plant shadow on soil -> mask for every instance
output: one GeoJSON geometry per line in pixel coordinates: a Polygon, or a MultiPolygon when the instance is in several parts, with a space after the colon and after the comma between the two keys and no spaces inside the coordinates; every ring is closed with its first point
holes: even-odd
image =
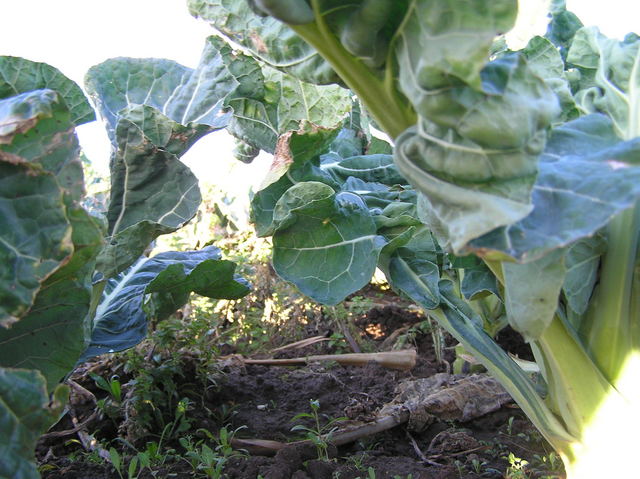
{"type": "MultiPolygon", "coordinates": [[[[376,350],[397,330],[411,333],[407,346],[415,346],[418,352],[417,365],[409,372],[392,371],[372,362],[363,367],[343,366],[331,362],[309,364],[303,367],[244,365],[231,361],[225,362],[210,375],[208,387],[194,379],[202,373],[198,355],[180,350],[173,357],[174,371],[157,377],[156,388],[177,399],[163,407],[175,411],[181,398],[188,398],[185,414],[172,422],[162,419],[155,432],[135,425],[134,416],[149,413],[134,407],[143,403],[133,401],[110,414],[107,394],[86,373],[91,370],[106,378],[117,373],[123,386],[123,405],[141,379],[125,371],[117,359],[107,358],[82,366],[71,379],[80,387],[72,388],[71,411],[38,443],[37,456],[44,479],[97,479],[121,477],[105,457],[110,447],[119,450],[126,464],[137,451],[148,450],[149,443],[162,444],[153,464],[130,477],[149,478],[175,477],[179,478],[202,477],[285,479],[344,479],[501,478],[560,478],[559,465],[548,461],[551,450],[514,403],[467,423],[436,420],[422,431],[409,433],[405,424],[340,447],[327,446],[328,460],[319,460],[317,448],[311,444],[298,444],[285,447],[272,456],[249,454],[228,454],[218,475],[190,463],[180,441],[188,436],[214,448],[216,444],[208,440],[219,436],[222,427],[235,433],[235,438],[256,438],[286,442],[302,439],[300,433],[290,431],[295,424],[313,425],[308,419],[292,420],[299,413],[310,412],[310,400],[318,400],[321,421],[339,417],[362,421],[371,420],[382,406],[393,399],[398,382],[404,379],[428,377],[447,370],[454,359],[454,340],[445,334],[444,363],[437,360],[433,336],[423,328],[426,318],[408,308],[409,303],[388,293],[376,295],[376,305],[353,321],[353,329],[376,350]],[[79,433],[69,433],[84,421],[88,423],[79,433]],[[96,415],[96,398],[104,400],[96,415]],[[168,424],[170,434],[161,434],[162,426],[168,424]]],[[[329,340],[295,350],[286,350],[275,357],[286,357],[336,353],[336,346],[329,340]]],[[[505,349],[527,355],[526,347],[517,335],[506,332],[499,339],[505,349]]],[[[138,346],[139,356],[150,362],[167,361],[152,345],[138,346]]],[[[127,476],[127,467],[122,467],[122,478],[127,476]]],[[[371,294],[371,287],[357,294],[371,294]]]]}

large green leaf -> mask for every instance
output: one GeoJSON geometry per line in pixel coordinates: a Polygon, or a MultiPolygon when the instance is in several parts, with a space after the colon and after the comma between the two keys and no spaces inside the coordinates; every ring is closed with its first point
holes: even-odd
{"type": "Polygon", "coordinates": [[[107,123],[108,131],[113,144],[117,146],[116,131],[118,122],[123,115],[122,110],[135,105],[145,105],[154,108],[173,121],[185,126],[191,123],[205,125],[217,129],[225,127],[230,117],[223,109],[224,98],[237,87],[238,83],[226,67],[220,55],[208,41],[203,51],[199,65],[195,70],[181,65],[170,60],[151,59],[114,58],[92,67],[87,74],[85,82],[87,90],[107,123]]]}
{"type": "Polygon", "coordinates": [[[521,52],[526,57],[528,65],[532,73],[544,79],[545,83],[556,93],[560,102],[562,113],[556,121],[561,122],[565,122],[577,118],[580,114],[573,97],[565,69],[564,61],[558,48],[547,38],[536,36],[531,39],[527,45],[521,52]]]}
{"type": "Polygon", "coordinates": [[[9,63],[18,69],[1,87],[13,89],[45,84],[60,90],[43,89],[30,91],[0,100],[0,198],[0,224],[3,266],[0,275],[7,286],[0,288],[2,315],[0,321],[5,328],[0,328],[0,366],[38,369],[46,380],[50,391],[71,369],[86,346],[87,315],[90,303],[91,279],[95,258],[102,245],[103,232],[100,225],[79,205],[85,192],[79,146],[74,131],[74,122],[89,121],[81,118],[84,106],[88,106],[78,87],[55,71],[44,66],[14,59],[9,63]],[[69,112],[65,100],[75,106],[75,110],[69,112]],[[37,75],[48,77],[47,81],[37,75]]]}
{"type": "Polygon", "coordinates": [[[7,326],[18,319],[30,307],[43,281],[69,258],[73,250],[71,239],[71,226],[66,214],[64,199],[65,186],[76,196],[77,175],[78,153],[77,139],[68,130],[71,126],[69,115],[65,106],[59,103],[57,94],[50,90],[40,90],[0,100],[0,123],[3,133],[0,145],[0,241],[0,261],[3,266],[0,270],[0,325],[7,326]],[[43,123],[46,133],[42,139],[38,135],[37,129],[43,123]],[[52,133],[48,128],[53,125],[57,125],[52,133]],[[72,179],[65,185],[67,176],[72,179]]]}
{"type": "Polygon", "coordinates": [[[393,161],[392,155],[382,154],[370,154],[366,155],[356,154],[344,157],[336,153],[330,153],[322,157],[321,169],[333,177],[337,182],[342,183],[346,181],[348,177],[357,178],[366,182],[380,183],[391,186],[399,184],[405,185],[408,183],[399,173],[393,161]]]}
{"type": "Polygon", "coordinates": [[[71,228],[65,213],[62,192],[52,176],[25,165],[14,165],[0,160],[0,245],[0,326],[8,326],[19,319],[31,305],[43,281],[63,263],[71,255],[73,248],[70,238],[71,228]],[[34,217],[34,211],[39,214],[34,217]]]}
{"type": "Polygon", "coordinates": [[[254,57],[275,68],[280,68],[303,80],[316,84],[326,84],[339,81],[338,77],[325,61],[303,40],[284,24],[272,17],[262,17],[255,13],[246,1],[226,0],[188,0],[188,7],[193,16],[202,18],[226,36],[243,46],[249,49],[254,57]]]}
{"type": "Polygon", "coordinates": [[[281,277],[295,284],[301,292],[324,304],[336,304],[368,283],[375,270],[379,253],[385,242],[383,237],[377,235],[375,224],[365,204],[359,196],[345,192],[336,194],[330,186],[317,182],[302,182],[291,187],[278,201],[274,210],[273,261],[274,268],[281,277]]]}
{"type": "Polygon", "coordinates": [[[422,218],[437,235],[440,243],[458,253],[471,240],[497,227],[510,224],[526,216],[532,210],[531,193],[536,177],[538,156],[545,144],[547,126],[558,111],[556,97],[541,79],[531,74],[524,59],[514,56],[507,56],[490,63],[483,71],[481,86],[485,91],[464,90],[455,95],[456,89],[445,89],[450,97],[442,101],[442,112],[431,112],[432,107],[427,105],[417,127],[410,128],[397,139],[395,157],[399,170],[422,195],[422,218]]]}
{"type": "Polygon", "coordinates": [[[640,37],[631,33],[622,41],[607,38],[594,27],[588,27],[576,32],[567,57],[568,62],[580,67],[581,73],[594,78],[594,85],[576,92],[576,100],[582,110],[588,113],[601,112],[608,114],[612,121],[617,135],[624,139],[631,139],[640,135],[640,127],[637,120],[637,113],[640,108],[640,100],[637,93],[640,88],[640,76],[638,65],[640,61],[640,37]]]}
{"type": "Polygon", "coordinates": [[[224,299],[239,299],[250,292],[248,283],[235,275],[236,264],[230,261],[210,259],[202,262],[193,268],[190,273],[186,273],[183,263],[170,264],[166,269],[158,274],[154,280],[150,282],[145,291],[148,294],[152,294],[152,298],[147,303],[147,310],[152,311],[155,318],[163,319],[185,304],[192,292],[206,297],[224,299]]]}
{"type": "Polygon", "coordinates": [[[504,277],[505,295],[505,301],[509,323],[516,331],[520,332],[527,341],[537,340],[552,321],[558,307],[558,299],[565,279],[566,271],[564,260],[565,251],[560,249],[532,262],[521,264],[505,262],[502,265],[504,277]]]}
{"type": "Polygon", "coordinates": [[[70,112],[72,123],[77,126],[95,120],[95,114],[79,86],[62,74],[58,69],[43,63],[34,62],[18,57],[0,56],[0,99],[35,90],[49,89],[57,92],[70,112]]]}
{"type": "Polygon", "coordinates": [[[226,97],[240,85],[227,68],[213,41],[207,42],[198,67],[194,70],[168,60],[119,58],[109,60],[92,68],[87,75],[87,88],[106,121],[113,146],[111,162],[111,195],[108,214],[110,242],[99,257],[98,268],[104,277],[110,277],[130,265],[158,235],[173,232],[192,218],[196,212],[201,199],[196,177],[178,160],[199,138],[228,124],[231,114],[224,109],[226,97]]]}
{"type": "Polygon", "coordinates": [[[112,159],[110,203],[107,217],[109,224],[110,243],[100,255],[98,268],[107,278],[131,264],[157,235],[174,231],[189,221],[196,213],[201,200],[197,179],[188,167],[177,159],[196,141],[211,130],[208,126],[191,124],[184,126],[172,121],[153,108],[139,105],[125,108],[116,130],[118,146],[112,159]]]}
{"type": "Polygon", "coordinates": [[[531,261],[544,255],[553,250],[567,246],[582,238],[592,235],[608,223],[613,216],[632,206],[640,196],[640,166],[638,160],[640,153],[640,140],[621,141],[616,137],[611,120],[602,115],[596,114],[582,117],[554,130],[539,166],[540,170],[533,194],[534,209],[530,215],[515,224],[497,229],[471,242],[468,248],[481,256],[506,255],[522,261],[531,261]]]}
{"type": "Polygon", "coordinates": [[[61,100],[61,95],[51,90],[36,90],[0,100],[0,146],[6,160],[27,161],[38,165],[55,176],[61,187],[78,202],[84,195],[84,182],[82,165],[79,158],[80,148],[69,111],[61,100]]]}
{"type": "Polygon", "coordinates": [[[439,306],[441,302],[439,290],[440,272],[438,265],[440,250],[430,232],[423,226],[419,228],[410,228],[394,238],[383,248],[378,265],[384,273],[391,286],[396,290],[403,293],[427,309],[433,309],[439,306]]]}
{"type": "Polygon", "coordinates": [[[91,290],[85,282],[69,279],[45,284],[39,293],[32,308],[27,315],[9,329],[0,329],[0,364],[4,367],[13,367],[39,370],[46,380],[49,389],[53,389],[73,367],[80,355],[86,347],[86,322],[91,296],[91,290]]]}
{"type": "Polygon", "coordinates": [[[396,226],[400,223],[405,225],[416,224],[415,213],[415,193],[395,167],[392,155],[382,154],[363,155],[366,145],[363,132],[346,127],[339,130],[326,130],[307,126],[307,130],[292,132],[281,136],[272,168],[264,182],[265,186],[252,199],[252,219],[260,236],[273,234],[273,210],[278,199],[295,183],[306,181],[313,181],[325,183],[336,190],[356,193],[364,199],[380,228],[396,226]]]}
{"type": "Polygon", "coordinates": [[[496,36],[509,30],[514,25],[517,11],[517,2],[513,0],[500,0],[489,2],[479,2],[472,0],[419,0],[413,2],[410,12],[403,22],[399,32],[397,56],[400,67],[400,85],[407,98],[415,105],[418,112],[430,110],[443,98],[452,94],[447,91],[442,92],[434,91],[444,87],[467,85],[477,90],[481,89],[480,72],[488,58],[488,53],[496,36]]]}
{"type": "Polygon", "coordinates": [[[198,251],[172,252],[161,253],[151,258],[142,257],[126,270],[108,280],[94,318],[90,344],[79,361],[104,353],[120,351],[134,346],[146,337],[148,315],[144,307],[145,295],[152,292],[155,297],[146,309],[161,318],[181,307],[188,298],[188,294],[192,291],[218,298],[235,299],[248,293],[247,283],[234,277],[232,263],[220,259],[220,252],[218,248],[210,246],[198,251]]]}
{"type": "Polygon", "coordinates": [[[0,436],[0,479],[39,479],[40,475],[36,467],[34,450],[38,439],[48,428],[58,420],[68,399],[68,390],[66,386],[59,385],[53,395],[54,400],[50,401],[46,388],[46,381],[38,372],[20,369],[0,368],[0,436]]]}
{"type": "Polygon", "coordinates": [[[468,300],[472,300],[477,296],[482,296],[490,293],[500,297],[496,278],[483,261],[473,255],[469,255],[464,257],[457,257],[449,256],[452,268],[463,270],[463,276],[460,288],[463,297],[468,300]]]}
{"type": "Polygon", "coordinates": [[[550,10],[550,21],[545,35],[553,44],[557,46],[563,59],[567,56],[568,50],[571,45],[574,35],[583,25],[576,15],[566,10],[566,4],[565,0],[553,0],[550,10]]]}
{"type": "Polygon", "coordinates": [[[581,239],[569,247],[565,256],[565,263],[567,271],[563,286],[563,291],[569,308],[579,315],[586,313],[593,290],[598,278],[598,270],[600,262],[600,257],[605,253],[607,244],[603,234],[597,234],[593,236],[581,239]]]}
{"type": "Polygon", "coordinates": [[[336,127],[351,109],[351,95],[349,91],[337,86],[318,86],[307,83],[268,67],[263,67],[253,58],[234,51],[217,37],[209,37],[208,42],[219,51],[229,70],[239,83],[238,87],[228,96],[225,104],[233,109],[233,115],[228,129],[233,135],[255,147],[274,153],[279,135],[291,130],[299,130],[301,121],[307,121],[322,127],[336,127]]]}
{"type": "MultiPolygon", "coordinates": [[[[319,164],[320,155],[327,151],[337,134],[337,130],[330,130],[306,125],[304,129],[286,133],[279,138],[277,147],[271,167],[260,188],[252,200],[251,218],[259,236],[265,236],[273,234],[273,214],[276,203],[285,192],[298,181],[321,181],[323,173],[315,166],[319,164]]],[[[329,176],[325,174],[324,182],[334,184],[329,176]]]]}
{"type": "Polygon", "coordinates": [[[39,370],[46,380],[50,391],[72,369],[81,353],[86,349],[89,333],[89,319],[88,315],[92,289],[91,284],[95,257],[102,246],[103,232],[95,220],[83,209],[67,200],[67,215],[72,227],[73,255],[45,281],[37,295],[33,305],[20,321],[8,329],[0,329],[0,366],[34,369],[39,370]]]}

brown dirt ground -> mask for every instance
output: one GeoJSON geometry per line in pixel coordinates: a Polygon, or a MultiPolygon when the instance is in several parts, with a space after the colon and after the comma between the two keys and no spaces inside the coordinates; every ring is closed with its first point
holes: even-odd
{"type": "MultiPolygon", "coordinates": [[[[509,452],[532,463],[525,477],[556,478],[562,476],[545,470],[535,455],[542,457],[551,450],[515,405],[511,404],[495,412],[466,423],[438,420],[420,433],[408,433],[404,424],[345,446],[329,448],[331,461],[320,461],[313,445],[287,446],[272,457],[255,455],[230,458],[221,477],[249,479],[261,477],[265,479],[343,479],[368,478],[368,467],[373,468],[376,479],[426,479],[495,478],[506,477],[509,452]]],[[[235,437],[268,439],[289,442],[300,438],[300,433],[290,431],[292,426],[305,421],[291,421],[296,414],[309,411],[309,400],[319,400],[321,415],[325,418],[345,417],[365,421],[375,416],[376,411],[393,398],[396,385],[401,379],[425,377],[447,370],[448,364],[437,362],[431,334],[418,334],[413,341],[418,351],[418,364],[409,372],[391,371],[372,363],[364,367],[344,367],[333,363],[313,364],[303,367],[243,366],[228,364],[217,376],[217,384],[199,397],[199,401],[190,412],[193,428],[205,428],[215,434],[223,424],[208,411],[220,411],[223,405],[233,412],[224,420],[230,429],[240,428],[235,437]]],[[[89,461],[77,452],[82,450],[76,435],[41,440],[36,451],[45,479],[99,479],[120,477],[109,464],[89,461]]],[[[390,298],[357,320],[356,325],[363,331],[375,329],[378,333],[377,345],[399,328],[425,320],[390,298]]],[[[153,476],[146,469],[139,478],[161,477],[191,478],[195,476],[186,461],[167,461],[153,476]]],[[[107,418],[99,418],[89,424],[87,431],[104,440],[114,440],[120,426],[107,418]]],[[[76,396],[73,412],[80,423],[94,411],[94,405],[76,396]]],[[[515,335],[503,333],[503,346],[526,355],[526,348],[515,335]]],[[[324,341],[295,352],[296,356],[332,353],[324,341]]],[[[81,371],[73,379],[99,397],[106,396],[81,371]]],[[[192,383],[187,376],[195,369],[192,358],[184,358],[185,377],[177,379],[179,385],[192,383]]],[[[447,336],[444,360],[450,362],[454,359],[451,347],[456,341],[447,336]]],[[[74,426],[67,416],[53,430],[64,430],[74,426]]],[[[122,452],[127,450],[118,442],[111,443],[122,452]]],[[[180,446],[175,441],[167,445],[180,451],[180,446]]]]}

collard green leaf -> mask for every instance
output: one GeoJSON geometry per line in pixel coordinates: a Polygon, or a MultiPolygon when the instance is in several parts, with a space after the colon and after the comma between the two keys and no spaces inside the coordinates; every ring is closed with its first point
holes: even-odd
{"type": "Polygon", "coordinates": [[[50,390],[72,369],[78,358],[86,348],[87,318],[91,297],[90,284],[70,278],[45,284],[39,293],[31,310],[18,322],[8,329],[0,329],[0,366],[35,369],[41,372],[50,390]]]}
{"type": "Polygon", "coordinates": [[[206,43],[199,65],[195,70],[169,60],[153,59],[114,58],[93,67],[87,73],[85,81],[88,93],[95,103],[106,122],[112,143],[117,144],[116,129],[121,116],[121,110],[136,105],[145,105],[154,108],[172,121],[185,126],[191,123],[210,126],[212,130],[226,127],[230,115],[223,110],[224,98],[237,87],[238,83],[226,67],[220,55],[210,43],[206,43]]]}
{"type": "Polygon", "coordinates": [[[72,369],[80,355],[86,347],[89,334],[89,319],[88,315],[92,291],[91,280],[96,256],[102,246],[103,232],[93,217],[67,197],[67,208],[66,213],[72,228],[71,240],[73,244],[73,255],[44,282],[36,297],[32,307],[19,322],[8,329],[0,329],[0,366],[36,369],[40,371],[46,380],[50,391],[72,369]]]}
{"type": "Polygon", "coordinates": [[[191,292],[211,298],[230,299],[238,299],[249,293],[250,289],[248,283],[235,275],[236,264],[230,261],[215,259],[209,259],[198,264],[190,273],[186,275],[182,262],[170,265],[156,276],[154,280],[149,283],[145,291],[148,295],[152,293],[151,299],[147,301],[148,310],[153,311],[153,316],[158,319],[164,319],[186,303],[191,292]]]}
{"type": "Polygon", "coordinates": [[[153,293],[160,296],[147,310],[165,316],[184,304],[179,302],[183,299],[188,299],[188,293],[195,289],[201,294],[210,294],[214,297],[236,299],[248,291],[246,283],[233,277],[233,269],[229,262],[220,260],[220,252],[218,248],[210,246],[198,251],[172,252],[161,253],[151,258],[142,257],[129,268],[108,280],[94,318],[90,345],[82,355],[80,361],[103,353],[120,351],[134,346],[144,339],[146,335],[148,315],[143,308],[146,293],[153,293]],[[176,284],[172,284],[171,278],[176,280],[176,284]],[[170,266],[170,271],[162,274],[170,266]],[[169,311],[171,305],[174,309],[169,311]]]}
{"type": "Polygon", "coordinates": [[[438,265],[438,256],[440,251],[430,232],[423,226],[418,228],[409,228],[394,238],[383,248],[378,265],[384,273],[389,283],[394,289],[403,293],[426,309],[435,309],[441,304],[439,289],[440,273],[438,265]]]}
{"type": "MultiPolygon", "coordinates": [[[[319,162],[320,155],[328,150],[338,131],[312,127],[311,125],[305,125],[305,129],[299,131],[286,133],[279,138],[278,143],[271,167],[260,188],[252,200],[251,219],[259,236],[265,236],[273,234],[273,211],[278,200],[296,182],[313,180],[321,181],[322,172],[315,167],[319,162]]],[[[333,184],[331,178],[327,175],[323,182],[333,184]]]]}
{"type": "Polygon", "coordinates": [[[53,105],[57,102],[57,96],[54,91],[45,89],[23,93],[0,100],[0,144],[6,145],[11,143],[15,135],[23,133],[34,127],[40,118],[52,116],[53,105]]]}
{"type": "Polygon", "coordinates": [[[550,10],[550,14],[551,18],[545,35],[553,44],[557,46],[563,59],[565,59],[572,41],[575,34],[583,25],[576,15],[571,12],[566,10],[566,4],[565,0],[553,0],[550,10]]]}
{"type": "Polygon", "coordinates": [[[111,195],[108,214],[110,242],[100,256],[97,266],[103,278],[112,276],[130,265],[158,235],[174,231],[194,217],[201,199],[195,175],[178,160],[199,138],[228,124],[231,114],[224,109],[225,98],[240,85],[227,68],[214,43],[207,42],[198,67],[194,70],[168,60],[120,58],[109,60],[92,68],[87,75],[87,88],[106,121],[113,146],[111,162],[111,195]]]}
{"type": "Polygon", "coordinates": [[[464,269],[462,281],[460,287],[463,297],[470,300],[480,295],[490,293],[500,297],[496,278],[486,265],[486,264],[474,255],[470,255],[465,257],[450,257],[453,268],[457,268],[464,269]]]}
{"type": "Polygon", "coordinates": [[[398,40],[397,58],[400,65],[400,85],[407,98],[415,105],[418,112],[432,109],[425,106],[433,101],[428,98],[439,88],[465,84],[477,90],[481,87],[480,72],[488,58],[488,53],[496,36],[511,29],[515,21],[517,10],[517,2],[513,0],[502,0],[487,2],[444,0],[420,0],[414,2],[407,18],[403,21],[398,40]]]}
{"type": "Polygon", "coordinates": [[[0,56],[0,99],[6,98],[31,91],[45,89],[54,90],[59,94],[70,113],[72,124],[76,126],[96,120],[94,112],[79,86],[62,74],[58,69],[43,63],[34,62],[18,57],[0,56]]]}
{"type": "Polygon", "coordinates": [[[566,60],[577,66],[585,73],[593,72],[595,85],[576,92],[576,100],[582,110],[588,113],[601,112],[606,113],[612,120],[616,133],[620,138],[630,140],[640,135],[640,127],[637,121],[637,113],[640,108],[640,100],[636,93],[640,87],[640,75],[638,67],[640,60],[640,37],[631,33],[622,42],[607,38],[594,27],[580,29],[575,35],[566,60]]]}
{"type": "Polygon", "coordinates": [[[565,256],[566,275],[562,289],[568,305],[576,314],[581,315],[586,312],[593,290],[598,278],[598,270],[600,262],[600,257],[605,253],[607,244],[604,236],[599,233],[593,236],[581,239],[569,247],[565,256]]]}
{"type": "Polygon", "coordinates": [[[487,63],[490,49],[496,35],[510,29],[515,19],[517,1],[484,2],[416,1],[399,31],[396,53],[399,65],[399,87],[414,107],[419,118],[417,125],[408,129],[396,139],[395,161],[400,171],[422,195],[419,204],[421,217],[437,236],[440,244],[458,254],[470,240],[497,227],[510,224],[526,216],[531,210],[531,192],[535,180],[537,157],[544,147],[547,127],[559,111],[557,98],[542,79],[532,74],[521,56],[510,54],[487,63]]]}
{"type": "Polygon", "coordinates": [[[400,184],[405,185],[408,183],[398,171],[394,163],[392,155],[380,154],[371,154],[365,155],[357,154],[346,157],[342,157],[337,154],[329,154],[322,157],[321,169],[333,177],[339,183],[343,183],[350,177],[357,178],[366,182],[380,183],[391,186],[400,184]]]}
{"type": "Polygon", "coordinates": [[[194,215],[200,200],[197,180],[190,170],[177,159],[188,147],[209,131],[208,127],[185,127],[170,120],[149,107],[133,106],[125,112],[118,124],[117,135],[119,140],[118,151],[112,170],[112,183],[111,198],[108,216],[110,234],[115,234],[144,220],[153,220],[157,223],[176,228],[186,223],[194,215]]]}
{"type": "Polygon", "coordinates": [[[247,2],[232,0],[188,0],[188,7],[191,14],[208,22],[216,29],[239,44],[249,49],[253,56],[272,67],[282,69],[304,81],[321,85],[339,81],[338,77],[325,60],[316,53],[313,48],[298,36],[288,27],[273,17],[262,17],[253,11],[247,2]]]}
{"type": "Polygon", "coordinates": [[[311,6],[304,0],[249,0],[252,9],[257,12],[262,16],[270,15],[286,23],[297,25],[300,24],[310,23],[314,21],[314,15],[311,6]]]}
{"type": "Polygon", "coordinates": [[[195,125],[183,126],[171,120],[149,106],[134,106],[123,110],[116,132],[118,147],[112,160],[110,202],[107,217],[109,224],[110,243],[101,254],[98,268],[107,278],[131,264],[158,235],[174,231],[182,226],[196,214],[201,198],[196,176],[177,159],[198,139],[211,130],[207,125],[195,125]]]}
{"type": "Polygon", "coordinates": [[[68,387],[60,385],[55,390],[52,401],[49,400],[45,379],[36,371],[4,368],[0,368],[0,432],[0,479],[39,479],[40,475],[36,467],[34,450],[38,439],[46,430],[58,420],[63,409],[68,400],[68,387]]]}
{"type": "Polygon", "coordinates": [[[528,341],[538,339],[553,319],[558,306],[558,299],[565,279],[566,269],[564,262],[565,251],[560,249],[534,261],[524,264],[503,262],[502,266],[504,275],[505,301],[509,323],[511,327],[520,333],[528,341]]]}
{"type": "Polygon", "coordinates": [[[336,193],[330,186],[318,182],[303,182],[293,186],[279,199],[274,210],[273,261],[274,268],[281,277],[295,284],[301,292],[324,304],[336,304],[368,283],[375,270],[379,253],[385,241],[382,237],[377,235],[375,224],[364,202],[357,195],[350,193],[336,193]]]}
{"type": "Polygon", "coordinates": [[[239,83],[238,87],[228,96],[225,104],[233,109],[233,116],[228,127],[230,133],[255,147],[273,153],[276,147],[278,136],[290,130],[299,130],[301,121],[307,121],[322,127],[336,127],[351,109],[351,95],[349,91],[337,86],[318,86],[307,83],[268,67],[262,68],[256,59],[234,51],[219,38],[211,36],[207,41],[218,51],[229,70],[239,83]]]}
{"type": "Polygon", "coordinates": [[[568,79],[565,73],[565,67],[563,59],[559,50],[548,38],[537,36],[531,39],[527,45],[521,52],[526,57],[528,65],[533,74],[537,75],[543,79],[550,89],[554,91],[558,97],[562,113],[557,121],[564,122],[577,118],[580,114],[573,97],[568,79]]]}
{"type": "Polygon", "coordinates": [[[640,170],[637,164],[640,152],[640,139],[622,142],[617,138],[611,121],[603,115],[594,114],[582,117],[554,130],[539,164],[539,173],[533,194],[534,209],[530,215],[515,224],[497,229],[471,242],[468,249],[480,255],[495,256],[507,255],[520,261],[530,261],[540,257],[553,250],[567,246],[582,238],[591,236],[609,222],[614,215],[632,206],[640,195],[640,170]]]}
{"type": "Polygon", "coordinates": [[[26,161],[38,165],[55,176],[61,187],[78,202],[84,195],[84,182],[82,165],[80,161],[80,149],[71,116],[60,95],[52,90],[36,90],[0,100],[0,147],[8,161],[26,161]]]}
{"type": "Polygon", "coordinates": [[[421,119],[418,125],[405,131],[396,141],[395,161],[400,171],[421,194],[422,219],[438,236],[440,244],[458,254],[469,241],[497,227],[510,224],[523,218],[532,210],[531,193],[536,176],[537,158],[544,146],[546,138],[546,128],[558,111],[557,98],[539,77],[531,75],[522,57],[507,56],[493,62],[482,71],[482,87],[484,91],[455,96],[452,89],[446,89],[451,101],[462,103],[443,108],[441,117],[435,117],[426,107],[424,113],[429,120],[421,119]]]}
{"type": "Polygon", "coordinates": [[[267,185],[256,194],[252,201],[252,217],[259,235],[270,235],[273,231],[273,209],[278,199],[294,184],[303,181],[315,181],[324,183],[337,190],[354,192],[364,199],[372,214],[378,215],[385,208],[398,201],[409,203],[401,207],[390,207],[384,215],[375,218],[388,227],[398,221],[399,209],[415,207],[415,192],[409,187],[394,165],[392,156],[384,154],[362,155],[366,145],[363,132],[346,127],[341,129],[326,130],[308,126],[306,130],[288,133],[281,136],[272,168],[262,185],[267,185]]]}
{"type": "Polygon", "coordinates": [[[32,304],[42,283],[69,258],[73,250],[71,239],[71,226],[66,214],[62,189],[52,175],[33,165],[22,163],[13,164],[0,150],[0,265],[0,326],[8,326],[19,319],[32,304]]]}

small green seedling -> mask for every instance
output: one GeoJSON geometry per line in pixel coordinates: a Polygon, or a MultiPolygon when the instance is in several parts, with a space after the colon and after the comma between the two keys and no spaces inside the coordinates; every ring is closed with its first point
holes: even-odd
{"type": "Polygon", "coordinates": [[[290,431],[304,431],[307,439],[315,445],[318,453],[318,459],[325,461],[329,461],[328,452],[328,446],[331,440],[333,434],[337,428],[336,424],[347,419],[346,417],[342,417],[330,419],[326,424],[321,425],[319,412],[320,404],[318,400],[310,400],[311,413],[301,413],[295,416],[292,420],[293,421],[303,418],[309,418],[313,420],[314,426],[310,427],[300,424],[294,426],[290,431]]]}
{"type": "Polygon", "coordinates": [[[111,396],[112,400],[118,403],[122,403],[122,390],[118,375],[114,375],[108,380],[94,373],[89,373],[90,377],[94,380],[96,386],[105,391],[111,396]]]}
{"type": "MultiPolygon", "coordinates": [[[[121,479],[124,479],[123,472],[123,458],[114,447],[109,448],[109,457],[112,464],[121,479]]],[[[138,456],[134,456],[131,460],[127,469],[127,479],[137,479],[142,471],[143,467],[139,462],[138,456]],[[139,464],[140,468],[138,469],[139,464]]]]}

